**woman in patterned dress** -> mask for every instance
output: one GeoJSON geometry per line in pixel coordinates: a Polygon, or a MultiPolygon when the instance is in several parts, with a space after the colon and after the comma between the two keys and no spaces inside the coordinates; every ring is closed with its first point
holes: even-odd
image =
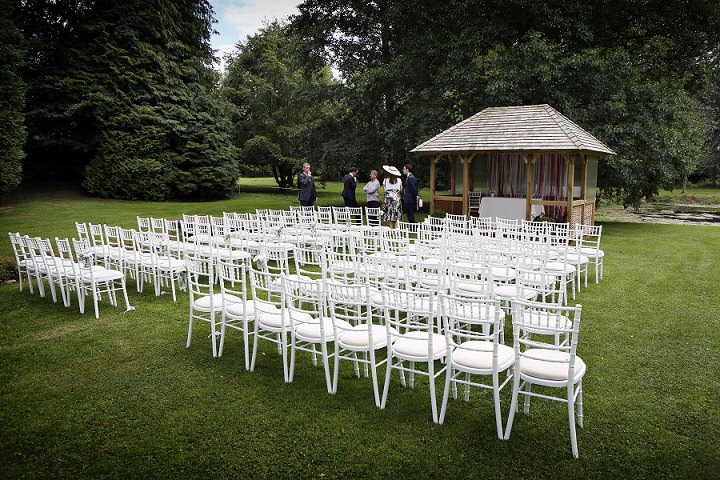
{"type": "Polygon", "coordinates": [[[395,167],[386,165],[382,167],[389,175],[383,180],[384,194],[384,206],[385,204],[383,219],[388,222],[388,226],[392,229],[396,228],[397,222],[402,216],[402,196],[401,198],[402,183],[399,170],[395,167]]]}

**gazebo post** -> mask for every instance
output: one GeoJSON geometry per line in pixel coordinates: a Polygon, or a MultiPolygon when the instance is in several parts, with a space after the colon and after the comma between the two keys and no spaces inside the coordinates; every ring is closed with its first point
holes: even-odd
{"type": "Polygon", "coordinates": [[[582,175],[581,196],[584,202],[586,198],[587,178],[587,166],[588,160],[586,154],[583,154],[582,157],[583,162],[582,165],[582,175]]]}
{"type": "Polygon", "coordinates": [[[463,166],[463,184],[462,211],[464,215],[468,210],[468,197],[470,178],[470,165],[472,161],[473,155],[471,154],[460,155],[461,162],[463,166]]]}
{"type": "Polygon", "coordinates": [[[572,228],[573,199],[574,179],[574,158],[568,154],[564,154],[564,157],[568,165],[567,197],[567,213],[566,211],[567,223],[572,228]]]}
{"type": "Polygon", "coordinates": [[[526,165],[526,207],[525,218],[528,222],[532,220],[531,216],[532,208],[532,197],[533,193],[532,189],[533,183],[533,175],[535,162],[537,157],[535,153],[530,153],[529,155],[523,154],[524,161],[526,165]]]}
{"type": "Polygon", "coordinates": [[[436,171],[437,155],[432,155],[430,162],[430,177],[429,181],[430,185],[430,213],[435,212],[435,202],[436,180],[436,171]]]}
{"type": "Polygon", "coordinates": [[[456,169],[457,157],[454,155],[450,155],[451,173],[450,172],[451,180],[450,184],[451,183],[450,187],[451,191],[451,195],[455,195],[456,193],[456,169]]]}

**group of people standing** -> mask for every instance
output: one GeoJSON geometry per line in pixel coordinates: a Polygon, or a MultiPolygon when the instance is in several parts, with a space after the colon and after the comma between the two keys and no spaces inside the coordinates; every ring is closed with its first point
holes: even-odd
{"type": "MultiPolygon", "coordinates": [[[[403,211],[406,215],[408,222],[415,223],[415,213],[419,200],[419,194],[416,177],[410,164],[404,164],[402,175],[406,176],[404,189],[400,171],[394,166],[383,165],[383,169],[387,174],[382,183],[384,194],[382,205],[380,201],[380,184],[377,170],[370,170],[370,181],[363,187],[367,200],[367,208],[380,208],[383,213],[383,220],[387,222],[390,228],[396,228],[398,221],[402,219],[403,211]]],[[[313,206],[317,198],[314,182],[309,163],[305,163],[298,179],[300,204],[304,206],[313,206]]],[[[343,179],[343,188],[342,197],[346,206],[353,207],[358,206],[355,193],[357,182],[358,168],[352,167],[343,179]]]]}

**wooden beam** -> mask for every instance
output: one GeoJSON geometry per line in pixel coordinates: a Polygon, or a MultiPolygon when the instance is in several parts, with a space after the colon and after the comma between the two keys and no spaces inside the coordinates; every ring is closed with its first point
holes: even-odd
{"type": "Polygon", "coordinates": [[[469,202],[468,188],[470,181],[470,169],[471,155],[461,155],[461,160],[463,168],[463,191],[462,195],[463,201],[463,213],[466,214],[468,210],[468,200],[469,202]]]}
{"type": "Polygon", "coordinates": [[[583,162],[582,167],[582,175],[581,196],[584,201],[586,199],[587,179],[587,173],[588,159],[586,154],[583,154],[582,157],[583,162]]]}
{"type": "Polygon", "coordinates": [[[430,213],[435,212],[435,202],[436,180],[436,169],[437,155],[433,155],[430,160],[430,177],[429,181],[430,185],[430,213]]]}
{"type": "Polygon", "coordinates": [[[526,207],[525,218],[528,222],[532,220],[531,214],[532,208],[532,197],[533,193],[532,189],[533,181],[534,164],[535,164],[537,158],[537,154],[533,152],[527,155],[523,154],[524,161],[526,166],[526,207]]]}
{"type": "Polygon", "coordinates": [[[453,195],[457,194],[456,193],[456,170],[457,156],[455,155],[451,155],[450,161],[451,167],[451,173],[450,171],[451,178],[450,193],[453,195]]]}
{"type": "Polygon", "coordinates": [[[568,171],[567,190],[567,202],[566,213],[567,223],[571,225],[572,219],[573,200],[574,178],[574,158],[569,155],[564,155],[564,158],[567,164],[568,171]]]}

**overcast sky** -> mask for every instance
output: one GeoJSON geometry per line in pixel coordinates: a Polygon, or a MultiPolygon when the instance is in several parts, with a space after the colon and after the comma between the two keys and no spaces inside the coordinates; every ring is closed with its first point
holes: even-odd
{"type": "Polygon", "coordinates": [[[212,36],[211,44],[213,49],[218,50],[217,55],[222,58],[224,54],[231,52],[239,41],[244,40],[247,36],[255,33],[262,27],[264,22],[276,19],[284,20],[290,15],[297,13],[296,5],[302,0],[209,0],[215,11],[215,16],[218,21],[214,28],[220,33],[212,36]]]}

